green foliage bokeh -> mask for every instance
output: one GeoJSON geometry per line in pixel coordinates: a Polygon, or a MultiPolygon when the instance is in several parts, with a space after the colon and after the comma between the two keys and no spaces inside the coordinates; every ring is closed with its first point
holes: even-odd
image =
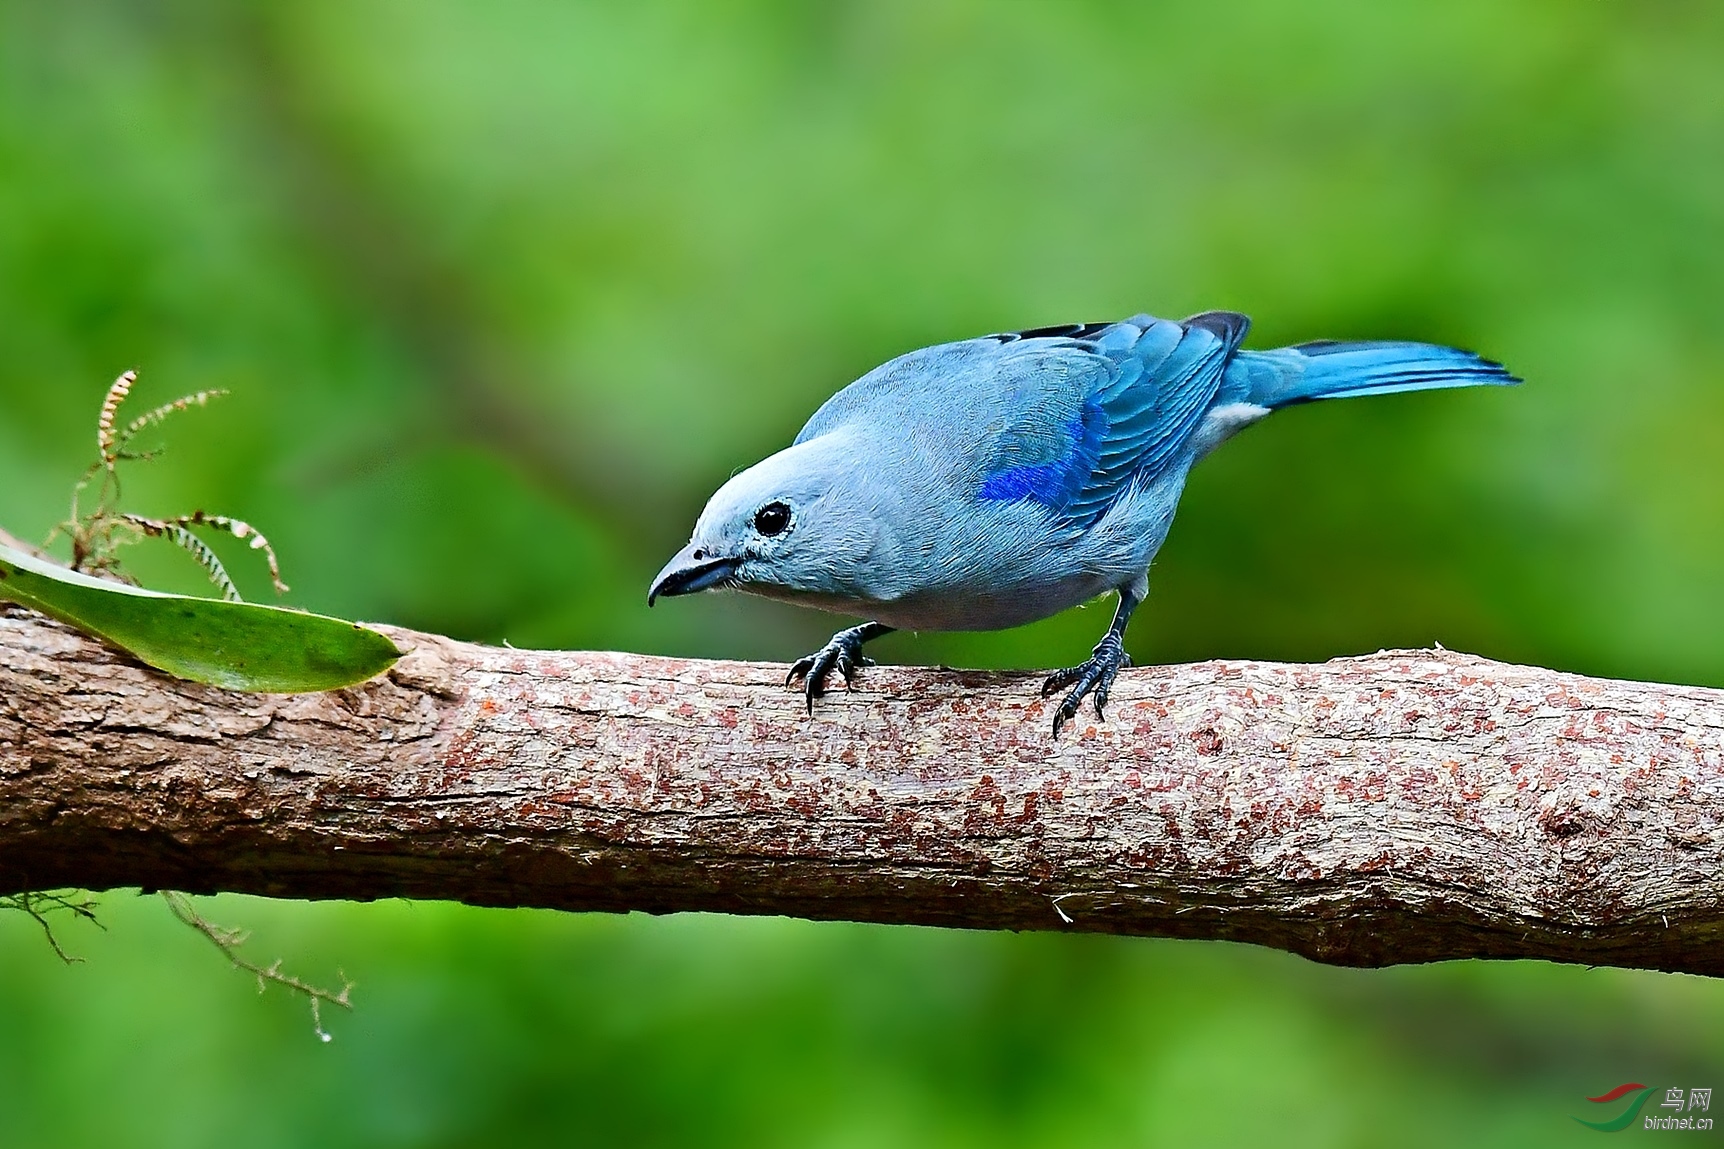
{"type": "MultiPolygon", "coordinates": [[[[92,454],[95,407],[121,368],[140,368],[139,404],[222,386],[233,398],[168,423],[169,454],[127,477],[131,509],[166,516],[201,507],[250,520],[277,544],[297,606],[490,641],[789,660],[829,633],[833,620],[732,595],[644,606],[645,585],[725,476],[784,444],[826,394],[885,358],[935,340],[1056,322],[1229,307],[1257,316],[1253,346],[1321,337],[1413,337],[1468,346],[1509,363],[1527,387],[1307,405],[1248,433],[1197,470],[1129,641],[1140,662],[1238,656],[1303,659],[1428,642],[1594,674],[1724,685],[1717,590],[1724,567],[1724,148],[1724,12],[1714,4],[1463,0],[1445,4],[761,3],[82,3],[0,0],[0,525],[27,539],[45,534],[92,454]]],[[[222,898],[209,916],[258,926],[260,955],[355,977],[360,1008],[319,1045],[297,1001],[255,999],[157,905],[114,895],[103,934],[67,927],[87,965],[62,969],[19,914],[0,918],[0,1144],[285,1145],[665,1144],[1552,1143],[1583,1137],[1584,1096],[1629,1080],[1711,1087],[1724,992],[1699,979],[1518,964],[1343,972],[1244,947],[716,919],[613,919],[426,906],[301,906],[222,898]]],[[[1004,635],[891,636],[883,658],[987,666],[1060,666],[1080,659],[1106,622],[1093,608],[1004,635]]],[[[191,560],[138,547],[134,568],[163,589],[196,589],[191,560]]],[[[267,599],[264,575],[229,547],[242,590],[267,599]]]]}

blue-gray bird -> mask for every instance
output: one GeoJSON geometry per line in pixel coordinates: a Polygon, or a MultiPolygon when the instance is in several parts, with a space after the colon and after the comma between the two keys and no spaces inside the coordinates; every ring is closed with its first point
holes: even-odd
{"type": "Polygon", "coordinates": [[[1190,467],[1224,440],[1281,407],[1316,399],[1519,382],[1500,365],[1463,350],[1413,342],[1315,342],[1265,351],[1240,350],[1250,322],[1243,314],[1210,311],[1178,322],[1149,317],[994,335],[917,350],[880,366],[828,399],[788,447],[729,479],[709,500],[687,545],[654,578],[648,600],[723,587],[869,619],[793,665],[787,683],[802,678],[809,712],[835,669],[849,685],[863,664],[862,643],[895,629],[968,630],[1008,628],[1038,620],[1112,590],[1119,597],[1112,623],[1086,663],[1048,677],[1041,694],[1068,691],[1054,715],[1054,735],[1091,695],[1099,718],[1119,669],[1130,664],[1122,641],[1130,616],[1146,596],[1150,563],[1166,538],[1190,467]]]}

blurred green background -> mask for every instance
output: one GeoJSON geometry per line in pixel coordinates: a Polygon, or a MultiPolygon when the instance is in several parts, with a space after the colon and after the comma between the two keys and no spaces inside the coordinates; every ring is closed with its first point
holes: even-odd
{"type": "MultiPolygon", "coordinates": [[[[760,3],[80,2],[0,1],[0,524],[26,538],[46,534],[93,450],[94,411],[114,374],[138,366],[137,407],[208,387],[234,396],[168,424],[168,455],[128,476],[128,508],[158,515],[204,508],[250,519],[277,543],[296,605],[495,642],[789,660],[831,633],[833,619],[728,595],[644,606],[645,585],[726,475],[785,444],[825,395],[887,357],[934,341],[1056,322],[1229,307],[1257,316],[1253,346],[1333,336],[1456,342],[1508,362],[1528,386],[1298,407],[1232,444],[1197,470],[1129,642],[1140,662],[1232,656],[1301,659],[1428,643],[1595,674],[1724,685],[1718,588],[1724,567],[1724,11],[1714,2],[1456,0],[1443,4],[760,3]]],[[[1524,1145],[1588,1140],[1586,1097],[1625,1081],[1724,1088],[1724,987],[1701,979],[1517,962],[1350,972],[1243,946],[1052,935],[994,935],[709,917],[609,918],[415,904],[305,905],[218,898],[204,912],[257,930],[252,950],[312,978],[354,977],[358,1006],[317,1043],[301,1002],[252,987],[153,900],[110,894],[99,931],[63,928],[85,964],[63,968],[22,914],[0,914],[0,1144],[440,1146],[599,1143],[825,1146],[1139,1144],[1524,1145]]],[[[1003,635],[893,636],[878,647],[891,660],[1037,668],[1077,662],[1106,623],[1094,608],[1003,635]]],[[[162,587],[198,587],[189,558],[139,546],[132,569],[162,587]]],[[[228,547],[242,589],[269,597],[261,567],[228,547]]]]}

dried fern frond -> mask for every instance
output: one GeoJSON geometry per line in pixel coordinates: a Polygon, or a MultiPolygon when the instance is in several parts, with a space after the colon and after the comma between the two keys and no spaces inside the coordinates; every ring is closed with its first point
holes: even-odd
{"type": "Polygon", "coordinates": [[[207,514],[199,509],[188,516],[182,516],[178,521],[184,525],[207,525],[227,532],[240,541],[248,541],[249,548],[263,553],[267,563],[272,584],[277,593],[287,593],[290,589],[282,580],[277,557],[270,543],[262,533],[248,523],[228,516],[207,514]]]}
{"type": "Polygon", "coordinates": [[[117,458],[114,434],[114,425],[118,408],[129,393],[137,378],[135,370],[126,370],[114,381],[106,395],[98,417],[98,448],[103,462],[110,470],[117,458]]]}
{"type": "Polygon", "coordinates": [[[44,546],[63,534],[72,542],[72,569],[105,574],[131,582],[119,569],[116,548],[141,536],[166,538],[195,557],[224,598],[240,602],[241,596],[222,562],[210,546],[187,528],[207,525],[228,533],[264,554],[275,591],[285,594],[289,588],[281,579],[278,559],[268,540],[249,523],[226,516],[201,512],[163,519],[117,511],[120,489],[118,462],[122,460],[148,460],[158,452],[129,450],[131,442],[140,432],[163,423],[170,415],[227,395],[226,389],[209,389],[187,394],[150,410],[115,431],[120,409],[138,379],[135,370],[122,373],[109,388],[99,412],[97,434],[100,456],[73,487],[69,518],[54,528],[44,546]],[[91,487],[95,486],[94,507],[86,509],[83,504],[91,487]]]}
{"type": "Polygon", "coordinates": [[[247,541],[250,549],[262,552],[266,560],[272,583],[277,593],[286,593],[290,588],[282,581],[277,557],[266,537],[248,523],[228,516],[209,514],[201,510],[172,519],[158,519],[127,513],[120,516],[123,521],[151,537],[164,537],[185,549],[196,558],[225,597],[233,601],[240,601],[241,597],[222,563],[208,545],[186,528],[194,526],[206,526],[225,531],[240,541],[247,541]]]}
{"type": "MultiPolygon", "coordinates": [[[[210,389],[189,394],[157,407],[131,421],[114,437],[113,444],[116,458],[122,453],[135,435],[151,426],[161,423],[168,416],[178,411],[182,411],[194,406],[205,406],[211,400],[223,397],[230,393],[225,389],[210,389]]],[[[139,458],[149,457],[145,454],[125,456],[139,458]]]]}
{"type": "Polygon", "coordinates": [[[243,599],[219,558],[209,546],[178,521],[167,521],[126,513],[120,517],[151,537],[165,537],[192,555],[205,570],[210,579],[228,601],[239,602],[243,599]]]}

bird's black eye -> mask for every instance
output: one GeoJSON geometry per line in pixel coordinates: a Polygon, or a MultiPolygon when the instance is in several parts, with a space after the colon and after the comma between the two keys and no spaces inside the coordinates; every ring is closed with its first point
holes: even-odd
{"type": "Polygon", "coordinates": [[[779,535],[788,527],[790,520],[790,509],[785,503],[775,501],[765,505],[756,512],[753,521],[754,528],[763,536],[771,537],[779,535]]]}

